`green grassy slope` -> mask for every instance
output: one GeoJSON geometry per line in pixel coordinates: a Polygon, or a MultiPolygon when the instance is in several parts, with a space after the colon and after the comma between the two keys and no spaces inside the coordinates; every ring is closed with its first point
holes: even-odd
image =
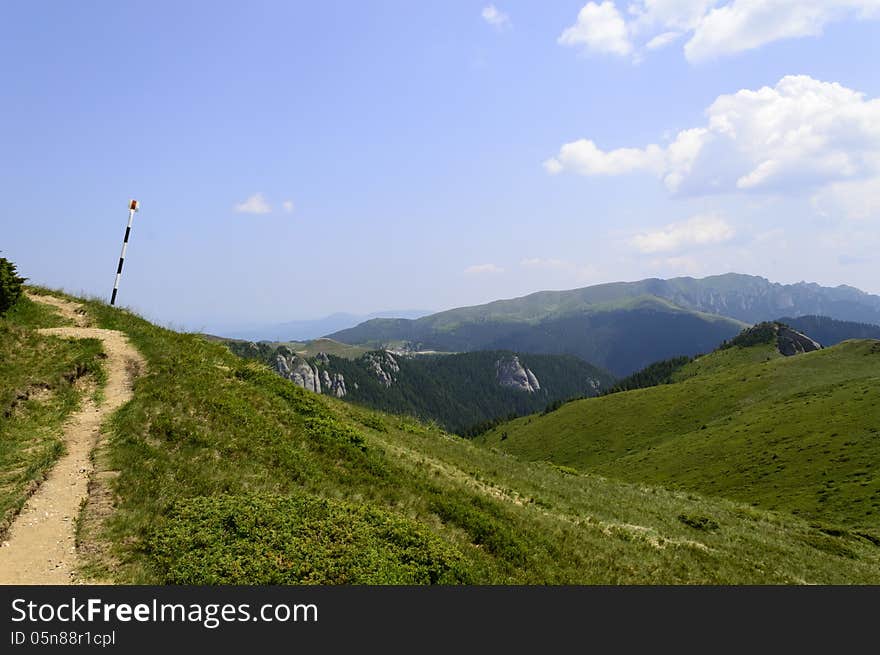
{"type": "Polygon", "coordinates": [[[853,533],[828,534],[800,519],[722,500],[581,474],[543,463],[527,464],[411,420],[385,415],[301,390],[260,365],[241,360],[222,347],[193,335],[177,334],[96,302],[87,305],[101,326],[124,330],[148,360],[148,372],[136,383],[133,400],[118,412],[110,427],[113,433],[102,459],[115,470],[116,511],[96,533],[79,535],[83,543],[105,542],[110,546],[91,562],[90,572],[122,582],[229,583],[350,582],[572,583],[719,583],[880,582],[880,547],[853,533]]]}
{"type": "Polygon", "coordinates": [[[811,518],[874,530],[880,526],[880,341],[848,341],[832,348],[784,359],[772,345],[727,349],[696,359],[673,375],[680,382],[571,403],[544,417],[526,417],[500,426],[480,438],[481,443],[497,446],[524,459],[542,459],[627,480],[674,486],[759,504],[763,507],[796,512],[811,518]]]}
{"type": "Polygon", "coordinates": [[[104,377],[100,365],[101,343],[96,340],[69,340],[37,334],[35,327],[60,325],[64,322],[50,309],[22,297],[0,321],[0,536],[34,489],[64,450],[59,436],[64,419],[79,406],[84,387],[74,384],[82,377],[91,374],[94,381],[100,383],[104,377]]]}
{"type": "Polygon", "coordinates": [[[100,327],[122,329],[146,357],[148,368],[135,384],[133,398],[108,421],[109,438],[94,457],[102,474],[90,492],[106,482],[115,499],[113,506],[91,497],[77,526],[80,555],[89,559],[85,573],[116,582],[265,584],[300,582],[355,583],[880,583],[880,547],[858,533],[814,527],[802,519],[693,493],[671,492],[656,486],[619,482],[542,463],[526,463],[410,420],[378,413],[304,391],[267,370],[199,337],[160,328],[124,311],[89,301],[87,308],[100,327]]]}

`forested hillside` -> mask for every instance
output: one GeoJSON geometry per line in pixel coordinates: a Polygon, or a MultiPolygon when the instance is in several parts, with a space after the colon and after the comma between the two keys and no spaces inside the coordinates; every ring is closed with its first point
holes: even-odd
{"type": "Polygon", "coordinates": [[[448,430],[464,436],[469,436],[500,420],[543,410],[550,404],[575,398],[595,396],[611,386],[613,379],[611,375],[573,356],[523,354],[506,351],[484,351],[447,355],[409,356],[374,350],[353,359],[324,353],[308,357],[299,356],[286,346],[270,347],[265,344],[234,343],[229,346],[235,352],[263,362],[301,386],[379,410],[435,421],[448,430]]]}

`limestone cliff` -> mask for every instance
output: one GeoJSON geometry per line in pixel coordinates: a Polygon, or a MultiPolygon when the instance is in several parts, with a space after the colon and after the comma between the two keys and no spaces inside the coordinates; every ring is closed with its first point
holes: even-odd
{"type": "Polygon", "coordinates": [[[278,374],[290,380],[299,386],[317,393],[322,393],[320,375],[318,369],[300,356],[285,349],[279,349],[276,355],[274,368],[278,374]]]}
{"type": "Polygon", "coordinates": [[[366,354],[362,359],[368,368],[385,387],[389,387],[396,381],[396,377],[400,370],[398,363],[392,355],[386,351],[379,351],[366,354]]]}
{"type": "Polygon", "coordinates": [[[496,363],[496,380],[500,386],[509,387],[530,393],[540,390],[540,384],[537,378],[532,371],[522,365],[517,355],[513,355],[508,358],[499,359],[496,363]]]}

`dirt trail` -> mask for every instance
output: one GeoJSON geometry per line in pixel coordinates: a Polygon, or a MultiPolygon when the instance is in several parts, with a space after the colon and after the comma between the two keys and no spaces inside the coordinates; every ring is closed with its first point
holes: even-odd
{"type": "Polygon", "coordinates": [[[88,317],[78,304],[54,297],[28,294],[33,301],[51,305],[78,327],[41,328],[40,333],[73,338],[95,338],[103,341],[107,379],[102,402],[96,405],[91,397],[84,398],[81,408],[65,422],[63,438],[67,451],[56,463],[45,480],[27,502],[7,533],[0,549],[0,584],[70,584],[76,582],[77,557],[75,541],[75,523],[82,501],[87,497],[89,476],[92,469],[90,453],[99,441],[101,424],[108,416],[131,398],[133,378],[145,367],[144,359],[121,332],[88,327],[88,317]]]}

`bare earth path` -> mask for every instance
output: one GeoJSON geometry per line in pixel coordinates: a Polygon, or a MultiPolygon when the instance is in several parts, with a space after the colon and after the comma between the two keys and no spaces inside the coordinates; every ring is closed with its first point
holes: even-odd
{"type": "Polygon", "coordinates": [[[132,397],[132,383],[137,371],[145,369],[144,359],[121,332],[88,327],[88,318],[78,304],[58,298],[28,294],[32,300],[54,306],[61,315],[74,321],[76,327],[43,328],[40,333],[73,338],[95,338],[103,341],[107,379],[102,402],[97,406],[91,397],[84,398],[81,408],[65,422],[63,438],[67,451],[56,463],[46,479],[28,501],[11,526],[0,549],[0,584],[74,584],[77,565],[75,538],[75,521],[82,501],[87,497],[89,476],[92,468],[90,453],[99,441],[101,422],[132,397]]]}

